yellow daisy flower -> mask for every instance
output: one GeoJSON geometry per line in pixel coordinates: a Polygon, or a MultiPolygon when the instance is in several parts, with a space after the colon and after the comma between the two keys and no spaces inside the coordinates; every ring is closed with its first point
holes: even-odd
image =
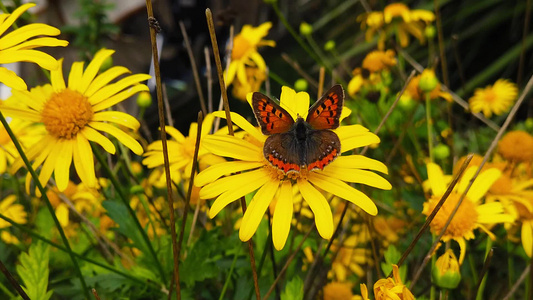
{"type": "Polygon", "coordinates": [[[326,300],[349,300],[353,298],[354,297],[352,291],[351,284],[347,283],[335,282],[331,282],[324,286],[323,291],[323,299],[326,300]]]}
{"type": "MultiPolygon", "coordinates": [[[[382,163],[360,155],[339,156],[322,170],[317,170],[295,174],[284,175],[282,171],[275,168],[264,158],[263,149],[266,137],[262,132],[236,113],[232,113],[232,122],[246,132],[247,137],[243,139],[236,136],[222,135],[213,135],[205,137],[202,144],[214,154],[235,160],[211,166],[199,174],[195,180],[195,184],[202,187],[200,197],[204,199],[216,198],[209,212],[209,217],[213,218],[227,205],[243,196],[257,191],[244,215],[239,232],[240,239],[245,242],[252,237],[271,202],[277,199],[272,222],[273,242],[276,249],[282,249],[289,233],[293,211],[293,185],[297,186],[299,192],[314,213],[316,225],[319,233],[325,239],[331,238],[333,231],[333,219],[331,209],[322,191],[350,201],[371,215],[377,215],[377,207],[370,198],[347,183],[360,183],[382,189],[391,189],[390,183],[370,170],[387,173],[387,167],[382,163]]],[[[361,125],[340,126],[334,130],[341,142],[341,152],[345,153],[355,148],[380,142],[379,138],[361,125]]],[[[304,92],[297,93],[288,87],[282,87],[280,105],[295,119],[298,115],[304,118],[308,115],[309,95],[304,92]]],[[[216,112],[214,116],[225,117],[224,112],[216,112]]]]}
{"type": "MultiPolygon", "coordinates": [[[[375,300],[387,300],[391,299],[408,300],[414,300],[415,298],[407,286],[404,285],[402,281],[399,273],[399,269],[397,265],[393,264],[392,266],[393,272],[393,277],[391,278],[380,279],[374,283],[374,292],[375,300]]],[[[361,292],[363,300],[369,300],[368,294],[368,290],[365,284],[361,284],[361,292]]]]}
{"type": "Polygon", "coordinates": [[[267,75],[265,70],[261,70],[256,67],[245,67],[246,71],[247,81],[243,83],[239,80],[235,81],[233,86],[232,93],[235,98],[242,100],[246,100],[246,95],[249,93],[260,90],[261,85],[265,80],[267,75]]]}
{"type": "MultiPolygon", "coordinates": [[[[34,49],[38,47],[48,47],[67,46],[69,42],[50,37],[60,35],[60,30],[54,27],[40,23],[30,24],[23,26],[8,33],[6,32],[24,12],[35,5],[35,3],[28,3],[19,7],[10,14],[0,14],[0,64],[4,64],[23,61],[36,63],[41,67],[48,70],[54,70],[58,68],[58,63],[56,59],[45,53],[34,49]]],[[[19,77],[13,72],[4,67],[0,67],[0,82],[14,89],[21,90],[26,90],[27,86],[23,79],[19,77]]]]}
{"type": "Polygon", "coordinates": [[[533,160],[533,136],[525,131],[518,130],[514,130],[506,133],[498,143],[498,147],[497,151],[502,157],[510,161],[515,162],[527,162],[533,160]]]}
{"type": "Polygon", "coordinates": [[[404,3],[391,3],[384,8],[383,12],[371,12],[360,15],[357,19],[361,24],[361,29],[367,29],[365,35],[367,41],[370,41],[376,33],[379,33],[378,46],[379,49],[385,49],[385,40],[394,34],[397,38],[401,47],[407,47],[409,44],[409,34],[418,39],[422,44],[425,43],[424,29],[428,23],[434,21],[435,17],[431,11],[423,10],[410,10],[404,3]]]}
{"type": "MultiPolygon", "coordinates": [[[[357,235],[351,235],[343,241],[342,246],[332,264],[330,275],[332,275],[338,282],[345,282],[350,275],[354,274],[361,278],[364,277],[366,268],[364,267],[373,265],[371,250],[363,247],[357,235]]],[[[335,243],[332,247],[332,251],[335,252],[338,247],[335,243]]]]}
{"type": "Polygon", "coordinates": [[[233,47],[230,65],[224,74],[225,83],[228,87],[234,80],[236,76],[241,85],[249,85],[248,80],[248,76],[246,70],[247,67],[253,67],[257,68],[257,71],[266,74],[266,65],[264,60],[261,55],[257,52],[258,47],[265,46],[275,47],[275,42],[271,40],[262,40],[267,34],[272,25],[272,22],[266,22],[257,27],[253,27],[249,25],[244,25],[240,33],[233,39],[233,47]]]}
{"type": "MultiPolygon", "coordinates": [[[[462,263],[466,252],[466,241],[475,238],[474,230],[479,228],[488,234],[490,238],[494,239],[494,236],[485,225],[491,225],[501,223],[508,223],[513,222],[514,218],[504,212],[502,204],[498,202],[480,204],[481,200],[495,181],[501,176],[501,171],[495,168],[490,168],[480,173],[469,190],[457,212],[442,237],[442,241],[446,242],[450,240],[455,240],[459,245],[461,249],[459,262],[462,263]]],[[[463,193],[476,172],[478,167],[474,166],[468,168],[431,223],[430,226],[432,234],[439,234],[446,223],[451,213],[454,209],[463,193]]],[[[433,210],[447,189],[445,177],[441,169],[437,164],[429,163],[427,167],[428,179],[431,191],[429,199],[424,203],[422,213],[428,216],[433,210]]]]}
{"type": "MultiPolygon", "coordinates": [[[[36,142],[45,134],[45,130],[43,124],[31,124],[31,122],[15,118],[10,121],[9,125],[14,134],[15,134],[24,148],[30,147],[36,142]]],[[[19,154],[13,142],[2,124],[0,124],[0,173],[4,173],[7,171],[7,167],[19,156],[19,154]]]]}
{"type": "Polygon", "coordinates": [[[518,92],[517,85],[505,79],[499,79],[492,86],[488,86],[483,89],[479,88],[475,90],[474,95],[469,99],[470,109],[473,113],[483,112],[486,118],[490,118],[492,114],[501,115],[509,110],[517,98],[518,92]]]}
{"type": "MultiPolygon", "coordinates": [[[[171,177],[174,182],[178,182],[182,178],[186,179],[190,177],[193,163],[193,159],[198,131],[198,124],[194,121],[190,126],[187,138],[178,130],[170,126],[166,126],[166,131],[173,139],[167,140],[171,177]]],[[[158,140],[149,145],[143,159],[142,163],[151,169],[164,166],[162,147],[162,141],[158,140]]],[[[211,154],[201,146],[197,157],[202,164],[213,164],[221,161],[220,158],[211,154]]],[[[214,117],[211,113],[204,118],[202,125],[201,140],[211,131],[214,117]]],[[[165,171],[160,173],[160,179],[165,183],[165,171]]]]}
{"type": "MultiPolygon", "coordinates": [[[[61,67],[51,71],[51,83],[28,91],[14,91],[13,96],[22,106],[0,105],[0,110],[7,114],[37,123],[42,122],[48,133],[26,153],[29,160],[33,160],[33,168],[36,169],[42,165],[38,179],[44,186],[53,173],[59,191],[64,191],[68,185],[72,160],[80,180],[91,187],[95,187],[97,182],[95,174],[93,153],[89,141],[97,142],[109,153],[114,154],[116,150],[114,145],[101,131],[115,137],[119,141],[139,156],[143,153],[142,147],[136,140],[117,125],[136,131],[140,125],[136,119],[128,114],[107,109],[141,91],[148,90],[147,86],[139,83],[150,78],[147,74],[130,75],[111,84],[118,76],[130,72],[126,67],[113,67],[98,75],[101,64],[115,52],[111,50],[103,49],[96,53],[93,59],[84,71],[82,62],[74,62],[66,85],[61,67]]],[[[11,171],[16,172],[24,163],[19,159],[12,164],[11,171]]],[[[30,177],[28,175],[26,184],[29,190],[30,177]]]]}

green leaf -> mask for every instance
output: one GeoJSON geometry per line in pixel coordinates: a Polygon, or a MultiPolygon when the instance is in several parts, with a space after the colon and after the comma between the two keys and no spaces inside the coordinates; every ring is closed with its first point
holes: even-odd
{"type": "Polygon", "coordinates": [[[19,257],[20,265],[16,265],[17,272],[24,284],[23,288],[31,300],[48,300],[52,295],[53,291],[47,291],[48,286],[49,268],[49,246],[39,242],[31,244],[28,253],[22,253],[19,257]]]}
{"type": "Polygon", "coordinates": [[[187,256],[180,266],[180,274],[187,274],[187,276],[181,276],[180,278],[188,287],[192,287],[195,282],[202,281],[206,279],[217,277],[220,271],[217,262],[222,258],[220,254],[222,246],[218,240],[220,233],[216,230],[204,233],[194,245],[191,249],[187,251],[187,256]]]}
{"type": "Polygon", "coordinates": [[[287,283],[284,290],[281,294],[281,300],[302,300],[303,298],[303,282],[301,278],[297,276],[295,276],[292,280],[287,283]]]}

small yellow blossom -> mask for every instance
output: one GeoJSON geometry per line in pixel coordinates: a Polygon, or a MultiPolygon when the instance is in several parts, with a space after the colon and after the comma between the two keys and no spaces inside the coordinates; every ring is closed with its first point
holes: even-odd
{"type": "MultiPolygon", "coordinates": [[[[400,277],[398,265],[392,264],[393,274],[393,278],[379,279],[374,285],[374,292],[375,300],[389,300],[393,299],[400,300],[414,300],[415,298],[407,286],[404,285],[400,277]]],[[[363,300],[369,300],[368,294],[368,290],[365,284],[361,284],[361,292],[363,300]]]]}
{"type": "Polygon", "coordinates": [[[473,96],[469,100],[470,108],[473,113],[482,112],[488,119],[493,115],[491,114],[501,115],[509,110],[516,99],[518,94],[518,90],[517,85],[505,79],[499,79],[494,84],[494,85],[476,89],[473,96]]]}
{"type": "Polygon", "coordinates": [[[519,130],[511,131],[506,133],[498,143],[498,152],[501,156],[510,161],[517,162],[527,162],[533,160],[533,136],[527,132],[519,130]]]}
{"type": "MultiPolygon", "coordinates": [[[[27,220],[27,214],[24,208],[21,204],[15,204],[16,199],[17,199],[15,195],[9,195],[0,202],[0,214],[10,219],[16,223],[21,224],[26,224],[27,220]]],[[[10,223],[0,218],[0,230],[11,226],[10,223]]]]}
{"type": "MultiPolygon", "coordinates": [[[[402,97],[407,97],[419,101],[425,101],[426,97],[424,91],[420,87],[420,82],[422,77],[422,73],[413,77],[409,83],[402,97]]],[[[429,93],[430,100],[433,100],[439,98],[445,99],[446,101],[451,102],[453,101],[452,96],[448,93],[442,90],[441,85],[438,81],[434,88],[429,93]]],[[[432,77],[435,77],[433,70],[428,69],[423,71],[425,77],[429,76],[429,72],[433,72],[432,77]]]]}
{"type": "Polygon", "coordinates": [[[350,283],[332,282],[323,287],[323,299],[326,300],[348,300],[352,299],[353,296],[350,283]]]}

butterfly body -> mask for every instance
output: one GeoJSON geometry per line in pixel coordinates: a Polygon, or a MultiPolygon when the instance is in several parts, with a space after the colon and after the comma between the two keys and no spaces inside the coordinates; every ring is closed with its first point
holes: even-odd
{"type": "Polygon", "coordinates": [[[295,121],[288,112],[268,97],[260,93],[253,93],[252,104],[257,119],[264,134],[269,135],[264,144],[263,153],[266,160],[273,166],[286,174],[293,173],[299,173],[304,170],[309,171],[323,168],[334,160],[340,153],[340,141],[337,135],[331,130],[339,127],[339,119],[343,103],[343,91],[341,85],[335,85],[326,94],[311,107],[305,120],[299,115],[295,121]]]}

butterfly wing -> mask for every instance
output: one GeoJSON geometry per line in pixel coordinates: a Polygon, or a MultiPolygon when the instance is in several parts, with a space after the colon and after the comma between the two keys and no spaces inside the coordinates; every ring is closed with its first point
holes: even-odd
{"type": "Polygon", "coordinates": [[[300,147],[294,135],[294,130],[288,131],[290,132],[271,135],[266,139],[263,150],[264,156],[271,165],[282,171],[286,174],[290,172],[300,172],[300,166],[302,164],[299,152],[300,147]]]}
{"type": "Polygon", "coordinates": [[[337,134],[329,130],[312,130],[308,135],[305,147],[306,147],[306,164],[308,170],[321,169],[321,170],[335,159],[341,153],[341,144],[337,134]]]}
{"type": "Polygon", "coordinates": [[[312,107],[309,110],[306,121],[311,125],[313,129],[319,130],[326,129],[334,129],[338,127],[340,122],[339,119],[342,111],[344,100],[344,92],[341,85],[335,85],[324,94],[321,99],[314,103],[312,107]]]}
{"type": "Polygon", "coordinates": [[[268,135],[287,132],[291,128],[294,123],[294,120],[288,112],[264,94],[255,91],[252,96],[252,106],[258,123],[261,127],[263,134],[268,135]]]}

